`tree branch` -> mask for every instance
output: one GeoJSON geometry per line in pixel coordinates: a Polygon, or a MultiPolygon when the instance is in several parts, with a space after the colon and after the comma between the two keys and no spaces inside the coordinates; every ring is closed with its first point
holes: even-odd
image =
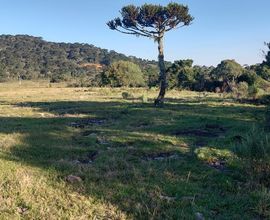
{"type": "Polygon", "coordinates": [[[133,35],[137,35],[151,38],[155,37],[153,35],[141,33],[132,29],[124,28],[126,27],[120,27],[125,30],[127,31],[120,30],[119,28],[115,28],[115,30],[121,33],[133,35]]]}

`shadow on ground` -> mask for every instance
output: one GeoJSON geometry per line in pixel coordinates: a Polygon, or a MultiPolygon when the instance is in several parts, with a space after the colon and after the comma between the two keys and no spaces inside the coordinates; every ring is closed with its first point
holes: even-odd
{"type": "Polygon", "coordinates": [[[45,169],[55,169],[62,180],[69,174],[80,176],[83,180],[84,189],[82,193],[113,204],[134,218],[153,218],[162,219],[193,218],[195,210],[201,210],[206,217],[217,218],[222,216],[226,213],[231,212],[231,217],[241,217],[243,211],[235,212],[235,207],[247,198],[244,196],[235,198],[236,188],[234,188],[235,173],[223,173],[205,165],[194,158],[192,152],[198,141],[203,145],[210,145],[220,148],[229,148],[233,136],[244,134],[253,123],[258,123],[262,118],[263,109],[254,107],[226,106],[211,106],[206,103],[183,103],[172,100],[163,108],[155,108],[150,104],[114,102],[35,102],[21,103],[16,106],[22,107],[26,106],[35,108],[37,112],[43,113],[41,117],[32,118],[10,117],[0,117],[0,133],[8,134],[17,133],[23,134],[21,144],[12,147],[7,151],[2,151],[0,155],[2,159],[10,160],[45,169]],[[218,127],[225,130],[216,135],[205,135],[202,131],[214,134],[218,127]],[[183,131],[192,130],[197,132],[189,134],[183,131]],[[96,156],[91,158],[88,154],[96,156]]]}

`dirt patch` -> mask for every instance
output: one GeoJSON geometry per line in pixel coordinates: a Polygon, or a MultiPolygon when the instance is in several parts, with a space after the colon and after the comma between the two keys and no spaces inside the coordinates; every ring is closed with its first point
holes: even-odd
{"type": "Polygon", "coordinates": [[[143,156],[143,158],[142,159],[147,161],[154,160],[160,160],[175,159],[179,159],[180,157],[177,153],[173,152],[161,152],[157,153],[150,154],[143,156]]]}
{"type": "Polygon", "coordinates": [[[79,128],[84,128],[88,126],[97,125],[102,125],[106,123],[106,120],[104,119],[89,118],[85,118],[75,122],[71,122],[69,125],[72,127],[79,128]]]}

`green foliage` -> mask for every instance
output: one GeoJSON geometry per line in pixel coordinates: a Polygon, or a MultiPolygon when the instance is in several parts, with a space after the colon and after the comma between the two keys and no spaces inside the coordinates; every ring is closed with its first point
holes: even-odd
{"type": "Polygon", "coordinates": [[[57,83],[65,81],[69,81],[71,77],[69,74],[63,71],[59,71],[59,73],[57,74],[53,74],[50,80],[51,83],[57,83]]]}
{"type": "Polygon", "coordinates": [[[119,31],[119,32],[127,34],[132,34],[138,36],[142,36],[157,39],[160,35],[162,33],[169,31],[178,26],[185,26],[190,24],[193,18],[189,13],[188,7],[177,3],[170,3],[166,6],[157,5],[149,4],[145,4],[139,7],[132,5],[128,5],[123,7],[120,12],[122,17],[118,17],[112,20],[107,23],[110,29],[119,31]]]}
{"type": "Polygon", "coordinates": [[[212,84],[210,74],[214,67],[200,66],[197,65],[193,67],[194,75],[194,79],[195,81],[194,86],[194,90],[199,91],[208,90],[206,91],[211,91],[211,87],[213,83],[212,84]]]}
{"type": "Polygon", "coordinates": [[[9,80],[10,75],[8,71],[5,69],[3,64],[0,64],[0,82],[4,82],[9,80]]]}
{"type": "Polygon", "coordinates": [[[243,160],[246,171],[250,176],[251,180],[265,185],[270,186],[270,144],[269,135],[262,130],[254,126],[247,134],[241,143],[235,146],[235,150],[236,154],[243,160]]]}
{"type": "Polygon", "coordinates": [[[258,93],[259,95],[260,90],[257,85],[251,85],[253,86],[249,86],[248,89],[248,96],[253,98],[254,99],[258,98],[258,93]]]}
{"type": "Polygon", "coordinates": [[[220,161],[225,161],[233,159],[235,156],[231,151],[224,149],[218,149],[211,147],[203,147],[195,150],[195,153],[199,159],[205,161],[209,162],[220,161]]]}
{"type": "Polygon", "coordinates": [[[245,82],[249,84],[247,85],[253,86],[257,81],[259,76],[258,76],[254,70],[248,69],[246,69],[242,72],[244,73],[238,77],[237,81],[240,82],[245,82]]]}
{"type": "Polygon", "coordinates": [[[175,88],[175,87],[191,89],[194,82],[194,72],[192,67],[193,61],[194,60],[188,59],[186,60],[182,60],[176,61],[169,67],[167,71],[168,73],[168,80],[169,88],[175,88]]]}
{"type": "Polygon", "coordinates": [[[146,66],[143,70],[144,73],[147,79],[146,79],[148,87],[154,87],[158,86],[159,82],[159,70],[157,65],[150,65],[146,66]]]}
{"type": "Polygon", "coordinates": [[[94,65],[98,64],[104,67],[106,67],[112,63],[120,60],[131,61],[145,68],[149,65],[153,66],[157,66],[157,62],[144,60],[133,57],[132,58],[116,52],[103,49],[88,44],[70,43],[57,43],[47,42],[38,37],[34,37],[26,35],[0,35],[0,47],[2,48],[0,52],[0,58],[1,62],[0,67],[0,81],[17,80],[19,76],[23,79],[31,80],[32,79],[48,79],[54,82],[58,82],[69,79],[79,85],[80,79],[85,78],[88,82],[82,84],[87,84],[90,86],[98,86],[94,79],[98,73],[100,76],[103,69],[99,67],[97,69],[94,65]]]}
{"type": "Polygon", "coordinates": [[[253,127],[246,136],[243,143],[236,146],[236,152],[240,157],[252,160],[257,160],[255,161],[263,160],[267,160],[267,158],[270,158],[270,142],[268,135],[261,130],[261,129],[254,127],[253,127]]]}
{"type": "Polygon", "coordinates": [[[248,93],[248,88],[249,90],[248,84],[245,82],[240,82],[239,84],[235,84],[231,85],[232,93],[233,97],[238,99],[247,97],[248,93]]]}
{"type": "Polygon", "coordinates": [[[262,77],[264,79],[268,81],[270,81],[270,67],[266,66],[267,65],[262,65],[258,70],[258,75],[262,77]]]}
{"type": "Polygon", "coordinates": [[[140,87],[145,86],[145,82],[142,71],[138,65],[128,61],[119,61],[110,65],[108,69],[104,72],[103,77],[103,81],[108,83],[107,84],[113,87],[119,87],[123,86],[134,87],[140,87]]]}
{"type": "Polygon", "coordinates": [[[234,60],[224,60],[213,70],[212,75],[215,79],[223,81],[229,81],[227,82],[233,81],[242,74],[244,70],[240,64],[239,64],[234,60]]]}
{"type": "Polygon", "coordinates": [[[256,204],[253,210],[258,215],[263,219],[270,219],[270,192],[268,188],[262,187],[263,188],[259,190],[252,193],[252,197],[256,202],[256,204]]]}
{"type": "Polygon", "coordinates": [[[262,95],[259,99],[259,103],[267,105],[270,105],[270,95],[268,94],[264,94],[266,95],[262,95]]]}

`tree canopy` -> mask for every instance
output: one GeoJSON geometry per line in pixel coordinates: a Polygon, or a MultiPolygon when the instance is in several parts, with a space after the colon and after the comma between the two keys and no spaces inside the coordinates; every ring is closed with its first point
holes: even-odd
{"type": "MultiPolygon", "coordinates": [[[[130,61],[139,65],[142,69],[151,66],[157,66],[157,62],[155,61],[144,60],[136,57],[129,57],[123,54],[96,47],[94,45],[78,43],[57,43],[44,41],[42,38],[25,35],[0,35],[0,81],[11,80],[18,79],[18,75],[23,79],[31,80],[34,79],[48,79],[54,82],[69,80],[71,78],[89,78],[94,83],[95,76],[101,73],[104,68],[117,61],[130,61]]],[[[97,86],[98,85],[90,83],[89,85],[97,86]]]]}
{"type": "Polygon", "coordinates": [[[116,30],[122,33],[128,34],[132,34],[138,36],[142,36],[156,39],[160,37],[160,35],[177,27],[189,25],[193,19],[193,18],[189,13],[188,7],[177,3],[170,3],[166,6],[157,5],[149,4],[145,4],[140,7],[133,5],[128,5],[122,8],[120,12],[122,18],[118,17],[113,20],[109,21],[107,24],[112,30],[116,30]]]}
{"type": "Polygon", "coordinates": [[[242,74],[244,69],[243,68],[241,65],[234,60],[223,60],[213,71],[213,77],[217,79],[217,80],[226,81],[228,82],[233,81],[242,74]]]}

